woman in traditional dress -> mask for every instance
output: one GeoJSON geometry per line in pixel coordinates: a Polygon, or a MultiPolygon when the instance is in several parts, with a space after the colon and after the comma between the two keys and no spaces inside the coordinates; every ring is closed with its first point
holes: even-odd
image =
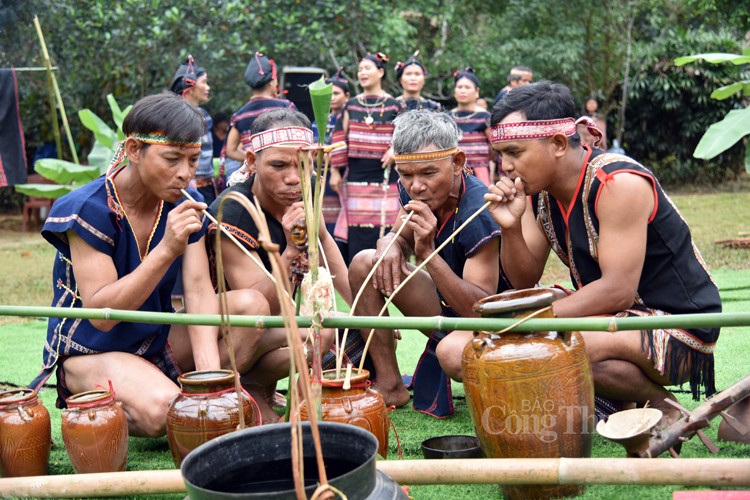
{"type": "Polygon", "coordinates": [[[495,173],[491,171],[489,135],[490,131],[489,125],[490,113],[476,104],[480,96],[480,83],[473,68],[467,66],[465,69],[454,73],[454,97],[458,105],[450,112],[463,134],[458,146],[467,154],[467,165],[482,182],[489,185],[495,173]]]}
{"type": "Polygon", "coordinates": [[[397,98],[405,103],[408,110],[426,109],[433,111],[438,111],[442,108],[438,102],[422,97],[421,92],[425,84],[425,80],[427,72],[423,64],[417,58],[419,51],[416,51],[411,57],[404,62],[399,61],[395,67],[396,75],[403,91],[402,95],[397,98]]]}
{"type": "MultiPolygon", "coordinates": [[[[326,83],[332,84],[332,95],[330,107],[329,118],[326,128],[324,143],[328,145],[332,144],[333,140],[333,133],[337,123],[341,120],[345,103],[349,100],[350,96],[349,82],[343,74],[343,68],[340,67],[335,74],[326,80],[326,83]]],[[[330,184],[330,174],[326,180],[326,188],[324,194],[322,211],[326,227],[329,233],[333,234],[336,222],[338,219],[341,209],[341,202],[338,190],[341,182],[337,183],[336,189],[333,189],[330,184]]],[[[312,126],[315,143],[319,141],[317,124],[313,121],[312,126]]]]}
{"type": "Polygon", "coordinates": [[[382,87],[382,81],[385,76],[385,63],[389,60],[385,54],[378,52],[364,56],[358,65],[358,80],[364,91],[348,101],[345,107],[342,119],[337,123],[333,142],[345,141],[348,147],[336,149],[332,154],[331,186],[335,188],[340,185],[344,205],[334,233],[337,240],[347,242],[347,249],[344,256],[347,263],[361,250],[375,248],[376,241],[394,222],[399,209],[397,181],[398,175],[394,168],[391,141],[393,129],[392,119],[407,108],[405,104],[387,94],[382,87]]]}

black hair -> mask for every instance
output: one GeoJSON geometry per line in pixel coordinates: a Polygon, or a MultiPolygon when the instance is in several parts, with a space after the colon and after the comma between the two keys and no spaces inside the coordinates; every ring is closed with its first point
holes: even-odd
{"type": "MultiPolygon", "coordinates": [[[[177,95],[169,91],[147,96],[137,101],[125,118],[122,127],[123,131],[126,136],[137,134],[147,135],[157,133],[164,134],[168,141],[178,143],[192,143],[199,142],[206,129],[206,122],[200,110],[177,95]]],[[[143,144],[144,148],[148,144],[143,144]]]]}
{"type": "Polygon", "coordinates": [[[576,107],[571,92],[565,85],[544,80],[513,89],[494,107],[490,123],[494,125],[498,123],[508,115],[517,111],[523,113],[527,120],[547,120],[574,117],[576,112],[576,107]]]}
{"type": "MultiPolygon", "coordinates": [[[[493,108],[491,118],[491,125],[495,125],[502,121],[505,117],[514,112],[521,112],[527,120],[550,120],[566,118],[576,118],[576,105],[569,88],[562,84],[546,80],[542,80],[538,82],[516,88],[506,94],[493,108]]],[[[577,133],[569,138],[573,144],[580,140],[577,133]]]]}
{"type": "Polygon", "coordinates": [[[227,122],[229,122],[229,115],[228,113],[223,111],[219,111],[212,116],[213,123],[216,124],[226,121],[227,122]]]}
{"type": "Polygon", "coordinates": [[[533,70],[527,66],[514,66],[511,70],[507,77],[508,83],[521,80],[523,76],[519,73],[529,73],[533,74],[533,70]]]}
{"type": "Polygon", "coordinates": [[[375,53],[369,53],[363,56],[361,60],[368,60],[374,63],[377,69],[383,69],[383,79],[385,79],[387,73],[387,69],[385,65],[390,60],[387,55],[382,52],[377,52],[375,53]]]}
{"type": "Polygon", "coordinates": [[[466,66],[463,70],[458,70],[454,72],[454,87],[460,79],[465,78],[471,82],[478,89],[481,87],[480,82],[473,67],[466,66]]]}

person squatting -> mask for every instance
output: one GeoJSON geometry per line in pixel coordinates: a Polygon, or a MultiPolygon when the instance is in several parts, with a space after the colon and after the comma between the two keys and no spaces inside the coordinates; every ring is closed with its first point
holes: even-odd
{"type": "MultiPolygon", "coordinates": [[[[592,120],[577,120],[575,103],[567,86],[543,80],[507,89],[489,115],[484,132],[503,172],[496,183],[484,170],[479,178],[466,166],[471,154],[462,148],[459,110],[446,111],[420,95],[426,68],[413,56],[396,67],[405,95],[395,99],[382,89],[388,58],[380,52],[363,56],[356,75],[364,92],[348,99],[350,85],[340,69],[330,81],[341,90],[326,142],[342,140],[347,146],[333,154],[329,196],[339,197],[337,220],[320,221],[320,243],[337,292],[347,305],[361,288],[363,296],[353,315],[376,316],[388,298],[406,316],[474,317],[474,302],[504,290],[537,287],[551,249],[569,269],[573,287],[551,306],[555,317],[642,316],[722,311],[719,294],[685,223],[651,171],[630,157],[597,149],[602,134],[592,120]],[[424,262],[424,266],[396,297],[393,291],[424,262]],[[586,129],[587,141],[582,145],[578,130],[586,129]],[[364,281],[382,257],[369,284],[364,281]],[[487,201],[490,207],[470,221],[487,201]]],[[[242,250],[227,239],[222,243],[223,275],[217,275],[213,237],[220,229],[202,214],[206,210],[215,215],[227,194],[236,191],[260,202],[285,265],[293,266],[304,251],[293,243],[294,225],[304,219],[297,151],[314,143],[311,122],[289,102],[279,98],[274,60],[256,52],[244,73],[253,97],[232,118],[225,156],[244,162],[230,179],[230,188],[208,207],[190,182],[204,177],[200,151],[208,130],[206,114],[197,107],[209,98],[204,70],[189,59],[177,73],[173,91],[139,99],[122,123],[125,137],[104,175],[55,202],[41,233],[56,249],[53,306],[174,312],[171,294],[180,271],[186,312],[218,314],[217,281],[225,280],[230,314],[257,315],[280,314],[279,302],[267,272],[271,267],[254,222],[238,203],[227,200],[222,225],[241,242],[242,250]],[[201,98],[192,98],[197,84],[206,86],[201,98]],[[248,252],[260,260],[263,270],[247,256],[248,252]]],[[[43,370],[29,386],[38,388],[55,372],[60,407],[69,395],[111,384],[124,406],[132,436],[163,436],[168,403],[180,390],[176,377],[184,371],[229,368],[229,355],[216,327],[148,324],[117,321],[51,318],[43,351],[43,370]]],[[[679,411],[666,402],[676,397],[664,387],[688,382],[694,397],[715,392],[713,352],[719,335],[717,327],[583,333],[597,395],[618,404],[650,405],[663,411],[665,423],[678,419],[679,411]]],[[[395,351],[400,332],[383,328],[374,332],[369,353],[373,367],[373,388],[382,394],[387,405],[403,406],[412,401],[415,409],[441,418],[454,413],[449,381],[462,379],[461,354],[472,334],[466,331],[424,331],[427,343],[410,385],[403,380],[395,351]]],[[[234,327],[231,332],[241,381],[259,404],[265,422],[277,421],[283,400],[275,391],[277,380],[288,375],[289,356],[285,335],[278,329],[234,327]]],[[[473,70],[460,73],[455,82],[478,86],[473,70]]],[[[326,350],[337,332],[328,328],[323,335],[326,350]]],[[[486,119],[471,101],[467,113],[486,119]]],[[[218,191],[219,184],[203,182],[197,187],[218,191]]]]}

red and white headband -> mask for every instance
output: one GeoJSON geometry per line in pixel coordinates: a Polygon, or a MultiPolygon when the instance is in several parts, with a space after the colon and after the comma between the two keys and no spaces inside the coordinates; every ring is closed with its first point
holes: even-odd
{"type": "Polygon", "coordinates": [[[302,127],[281,127],[272,129],[252,135],[250,139],[252,151],[256,153],[262,150],[270,147],[287,146],[311,146],[313,143],[313,132],[309,129],[302,127]]]}
{"type": "Polygon", "coordinates": [[[595,145],[597,148],[604,135],[591,118],[585,116],[575,120],[572,118],[567,118],[552,120],[536,120],[520,122],[504,123],[497,124],[491,127],[490,142],[492,143],[512,141],[534,139],[551,137],[560,134],[570,137],[576,133],[576,125],[580,123],[584,124],[588,129],[589,133],[597,138],[595,145]]]}
{"type": "Polygon", "coordinates": [[[576,126],[574,118],[563,118],[565,119],[526,121],[522,122],[502,123],[495,125],[491,127],[490,143],[533,139],[551,137],[557,134],[562,134],[568,136],[572,136],[576,131],[576,126]]]}
{"type": "Polygon", "coordinates": [[[594,147],[599,148],[603,139],[603,132],[598,127],[592,118],[588,116],[582,116],[575,121],[575,125],[581,124],[585,125],[588,131],[595,139],[594,143],[594,147]]]}

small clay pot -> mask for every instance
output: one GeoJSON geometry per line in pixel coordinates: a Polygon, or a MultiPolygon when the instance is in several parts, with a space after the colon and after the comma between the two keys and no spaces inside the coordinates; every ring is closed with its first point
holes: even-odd
{"type": "Polygon", "coordinates": [[[478,438],[474,436],[464,435],[449,435],[430,438],[422,442],[421,446],[423,455],[427,459],[437,459],[480,458],[484,457],[480,442],[478,438]]]}
{"type": "MultiPolygon", "coordinates": [[[[369,373],[366,369],[353,374],[350,379],[350,388],[345,390],[343,386],[344,378],[335,378],[336,370],[325,370],[323,374],[321,402],[323,421],[338,422],[357,426],[374,434],[379,443],[378,452],[383,458],[387,458],[389,433],[389,420],[384,400],[381,394],[369,388],[369,373]]],[[[303,403],[300,407],[300,419],[309,420],[307,405],[303,403]]]]}
{"type": "Polygon", "coordinates": [[[127,465],[128,445],[128,429],[126,415],[121,402],[117,401],[113,392],[106,390],[94,390],[76,394],[66,399],[67,409],[62,410],[62,437],[74,470],[78,473],[116,472],[125,470],[127,465]]]}
{"type": "MultiPolygon", "coordinates": [[[[183,374],[179,378],[182,390],[171,400],[167,414],[167,437],[175,465],[180,468],[182,461],[189,452],[206,442],[219,436],[238,430],[240,423],[238,402],[234,382],[234,372],[230,370],[214,370],[210,371],[194,371],[183,374]]],[[[251,397],[244,391],[242,403],[245,425],[251,427],[260,424],[260,414],[254,410],[251,397]]]]}
{"type": "Polygon", "coordinates": [[[51,429],[49,413],[39,400],[36,392],[31,389],[18,389],[0,392],[0,477],[13,477],[47,475],[51,443],[51,429]]]}

